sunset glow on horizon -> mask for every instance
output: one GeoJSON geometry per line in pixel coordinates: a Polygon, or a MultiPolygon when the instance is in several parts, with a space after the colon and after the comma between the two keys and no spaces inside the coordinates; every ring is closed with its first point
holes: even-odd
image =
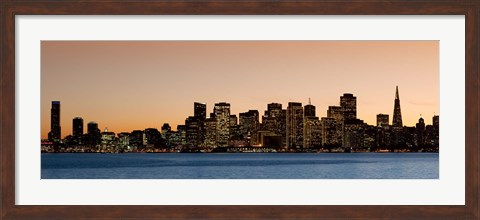
{"type": "Polygon", "coordinates": [[[193,102],[207,102],[207,115],[212,112],[215,103],[226,102],[231,103],[231,115],[251,110],[258,110],[261,118],[269,103],[281,103],[285,110],[289,102],[300,102],[306,105],[311,98],[311,104],[315,106],[317,118],[326,117],[328,106],[339,106],[340,96],[349,92],[357,97],[357,117],[371,125],[376,125],[376,115],[381,113],[390,115],[391,125],[394,107],[395,89],[398,85],[404,126],[414,126],[422,114],[426,124],[432,124],[432,115],[439,115],[439,41],[433,41],[41,41],[41,138],[46,139],[50,130],[50,110],[52,101],[60,101],[62,137],[72,133],[72,118],[83,117],[85,133],[88,121],[96,121],[102,131],[105,127],[116,133],[149,128],[159,128],[168,122],[174,131],[177,125],[184,124],[187,117],[193,115],[193,102]]]}

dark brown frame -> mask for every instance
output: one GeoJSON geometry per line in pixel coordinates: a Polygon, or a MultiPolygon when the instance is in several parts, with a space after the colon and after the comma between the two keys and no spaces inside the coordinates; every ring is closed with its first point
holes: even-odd
{"type": "Polygon", "coordinates": [[[348,218],[389,219],[393,218],[410,219],[479,219],[479,103],[479,54],[480,0],[344,0],[340,1],[326,0],[317,1],[301,0],[296,2],[285,0],[259,0],[237,1],[211,0],[194,1],[185,0],[177,1],[141,0],[129,1],[107,0],[3,0],[0,4],[1,51],[0,58],[0,83],[1,87],[0,98],[0,113],[1,207],[1,219],[39,218],[48,219],[59,218],[63,219],[104,218],[112,219],[121,218],[191,219],[202,218],[223,219],[228,218],[257,219],[343,219],[348,218]],[[466,205],[431,206],[387,206],[383,205],[359,206],[109,206],[67,206],[63,205],[47,206],[36,205],[32,206],[15,205],[15,15],[138,15],[174,14],[189,15],[223,15],[227,14],[238,15],[283,15],[287,14],[304,15],[466,15],[466,122],[466,156],[465,191],[466,205]]]}

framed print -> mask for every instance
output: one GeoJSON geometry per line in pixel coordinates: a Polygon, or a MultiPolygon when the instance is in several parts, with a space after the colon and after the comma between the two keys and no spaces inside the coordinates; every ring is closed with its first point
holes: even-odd
{"type": "Polygon", "coordinates": [[[2,218],[82,218],[225,219],[417,218],[478,219],[478,144],[479,4],[472,2],[379,1],[323,2],[256,1],[242,2],[210,1],[197,2],[43,1],[6,1],[1,3],[1,124],[2,218]]]}

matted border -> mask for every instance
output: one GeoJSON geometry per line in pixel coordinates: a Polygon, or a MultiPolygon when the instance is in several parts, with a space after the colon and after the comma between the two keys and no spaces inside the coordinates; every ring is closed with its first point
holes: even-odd
{"type": "Polygon", "coordinates": [[[479,52],[479,28],[480,2],[447,0],[437,2],[427,1],[379,1],[371,0],[332,2],[319,2],[259,1],[237,2],[215,1],[193,2],[189,1],[175,2],[160,1],[148,2],[91,1],[85,0],[58,2],[60,1],[9,1],[1,1],[1,63],[0,83],[1,87],[0,105],[1,186],[2,204],[1,217],[6,219],[21,218],[161,218],[169,219],[174,218],[190,219],[195,218],[271,218],[275,219],[284,218],[399,218],[442,218],[475,219],[479,218],[478,197],[478,171],[479,165],[478,156],[478,122],[479,92],[478,88],[479,52]],[[315,15],[444,15],[453,14],[466,16],[466,113],[466,162],[465,166],[466,170],[466,201],[464,206],[259,206],[56,206],[15,206],[15,56],[15,15],[57,15],[118,15],[137,14],[141,15],[180,14],[188,15],[231,14],[263,14],[267,15],[280,14],[315,15]]]}

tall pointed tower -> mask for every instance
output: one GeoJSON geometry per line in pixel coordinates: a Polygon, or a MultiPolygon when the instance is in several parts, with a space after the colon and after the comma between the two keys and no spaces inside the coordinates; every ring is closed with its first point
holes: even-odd
{"type": "Polygon", "coordinates": [[[401,113],[400,102],[398,88],[398,86],[396,86],[396,91],[394,105],[393,121],[392,124],[393,127],[401,127],[403,126],[401,113]]]}

